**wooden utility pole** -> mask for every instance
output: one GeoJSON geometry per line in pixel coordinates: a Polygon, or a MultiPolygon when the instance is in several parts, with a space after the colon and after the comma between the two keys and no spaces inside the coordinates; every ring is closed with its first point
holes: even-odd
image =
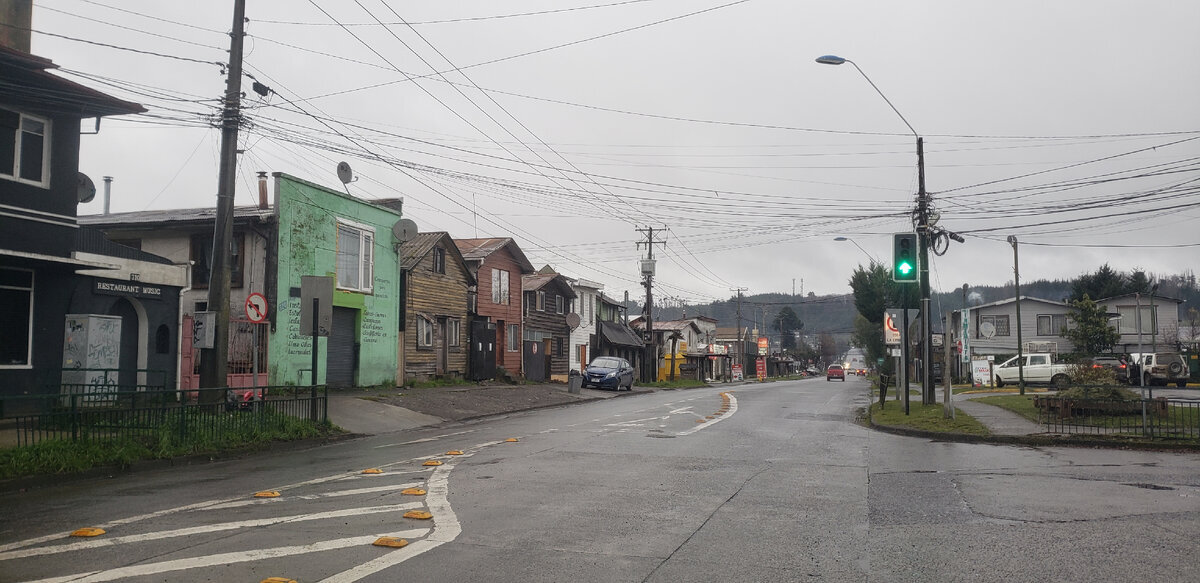
{"type": "Polygon", "coordinates": [[[647,258],[642,261],[641,270],[646,297],[643,313],[645,320],[644,350],[642,375],[642,381],[647,383],[656,381],[657,367],[657,353],[653,330],[653,303],[652,288],[655,271],[655,264],[653,250],[655,244],[665,244],[665,240],[655,240],[655,229],[651,227],[635,229],[639,232],[645,233],[647,237],[646,241],[637,243],[637,249],[646,244],[647,252],[647,258]]]}
{"type": "MultiPolygon", "coordinates": [[[[203,350],[200,377],[201,388],[227,387],[229,326],[230,319],[231,253],[234,200],[237,160],[238,131],[241,118],[240,106],[244,26],[245,0],[235,0],[230,49],[230,60],[227,70],[227,83],[222,113],[222,132],[217,200],[213,240],[212,260],[208,285],[208,310],[216,313],[213,322],[214,348],[203,350]]],[[[215,391],[201,392],[202,401],[211,403],[222,400],[222,395],[215,391]]]]}

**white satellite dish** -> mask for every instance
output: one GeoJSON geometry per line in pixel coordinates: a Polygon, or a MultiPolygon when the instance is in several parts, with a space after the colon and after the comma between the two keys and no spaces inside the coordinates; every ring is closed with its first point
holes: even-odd
{"type": "Polygon", "coordinates": [[[78,183],[77,188],[77,199],[79,203],[87,203],[93,200],[96,194],[97,190],[91,178],[80,171],[77,176],[78,183]]]}
{"type": "Polygon", "coordinates": [[[990,339],[994,337],[996,333],[996,329],[995,325],[991,322],[986,321],[979,324],[979,331],[981,335],[985,338],[990,339]]]}
{"type": "Polygon", "coordinates": [[[410,219],[401,219],[392,226],[392,233],[395,240],[401,243],[408,241],[417,234],[418,228],[415,222],[410,219]]]}
{"type": "Polygon", "coordinates": [[[351,166],[347,162],[343,161],[337,164],[336,171],[340,181],[344,184],[348,184],[355,180],[351,166]]]}

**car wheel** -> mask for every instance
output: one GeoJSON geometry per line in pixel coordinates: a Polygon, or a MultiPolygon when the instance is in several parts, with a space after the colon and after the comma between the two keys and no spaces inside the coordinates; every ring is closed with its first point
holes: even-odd
{"type": "Polygon", "coordinates": [[[995,384],[997,388],[1003,388],[1005,385],[1003,379],[998,376],[996,376],[995,380],[995,384]]]}

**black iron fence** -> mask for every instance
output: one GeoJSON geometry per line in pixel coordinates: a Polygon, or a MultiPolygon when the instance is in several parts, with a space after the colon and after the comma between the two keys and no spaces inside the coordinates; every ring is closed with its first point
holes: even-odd
{"type": "Polygon", "coordinates": [[[1033,401],[1038,410],[1039,423],[1045,424],[1049,433],[1076,434],[1095,434],[1119,436],[1133,436],[1172,439],[1200,439],[1200,401],[1161,398],[1147,399],[1124,399],[1078,398],[1050,396],[1036,396],[1033,401]]]}
{"type": "Polygon", "coordinates": [[[285,431],[299,421],[313,424],[328,423],[328,393],[325,387],[280,387],[193,389],[183,391],[106,386],[64,385],[62,391],[56,394],[2,397],[4,415],[0,420],[0,433],[8,433],[7,441],[18,447],[53,440],[86,441],[117,441],[129,439],[147,442],[220,445],[242,442],[256,434],[285,431]]]}

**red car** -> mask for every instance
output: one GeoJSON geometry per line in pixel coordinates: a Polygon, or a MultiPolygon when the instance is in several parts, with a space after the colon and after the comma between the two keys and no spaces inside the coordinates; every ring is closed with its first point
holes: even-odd
{"type": "Polygon", "coordinates": [[[827,369],[827,381],[830,381],[836,378],[844,382],[845,380],[845,372],[841,364],[832,364],[827,369]]]}

